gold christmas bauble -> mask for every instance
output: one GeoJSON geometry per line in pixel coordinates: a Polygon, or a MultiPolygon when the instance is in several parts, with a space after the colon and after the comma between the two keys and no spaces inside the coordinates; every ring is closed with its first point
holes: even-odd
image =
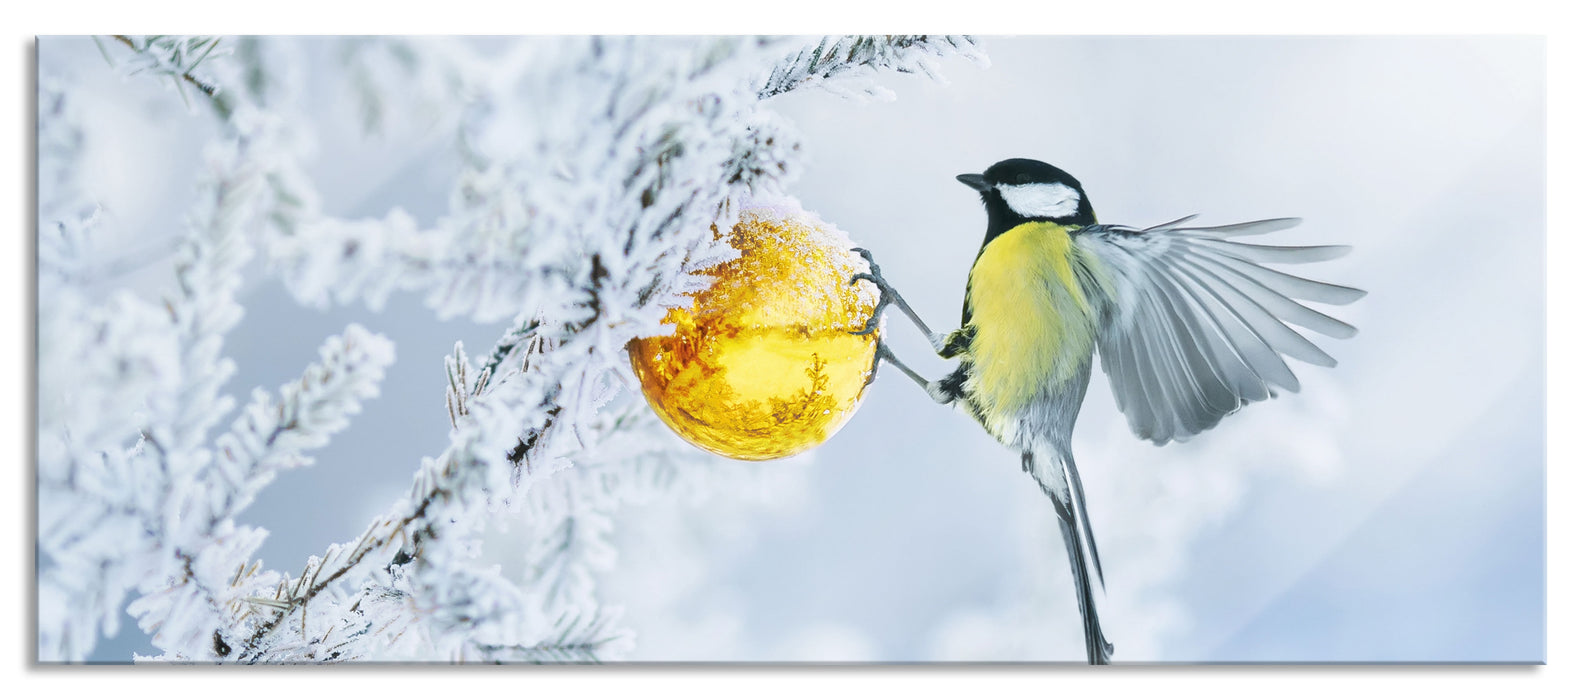
{"type": "Polygon", "coordinates": [[[744,460],[767,460],[793,455],[824,442],[842,427],[860,404],[874,357],[879,334],[852,335],[864,326],[879,298],[869,283],[848,284],[851,275],[868,270],[846,235],[788,201],[746,207],[727,236],[741,257],[698,272],[713,279],[711,286],[693,295],[691,306],[671,308],[664,320],[676,330],[670,335],[633,339],[627,350],[647,401],[667,425],[692,444],[719,455],[744,460]]]}

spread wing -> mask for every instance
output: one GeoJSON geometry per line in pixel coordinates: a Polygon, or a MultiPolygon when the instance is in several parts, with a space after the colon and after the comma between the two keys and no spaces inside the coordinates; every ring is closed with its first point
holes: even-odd
{"type": "Polygon", "coordinates": [[[1078,257],[1088,266],[1099,318],[1098,353],[1118,404],[1136,434],[1157,444],[1183,440],[1216,425],[1221,418],[1249,403],[1273,396],[1275,387],[1297,392],[1299,383],[1282,356],[1328,367],[1336,360],[1290,326],[1295,325],[1335,338],[1350,338],[1357,330],[1352,326],[1298,303],[1296,299],[1329,304],[1347,304],[1366,295],[1362,290],[1315,281],[1267,268],[1263,264],[1309,263],[1335,259],[1349,251],[1349,246],[1275,246],[1251,244],[1229,239],[1287,229],[1301,222],[1297,219],[1275,219],[1212,227],[1181,227],[1189,218],[1142,230],[1115,226],[1091,226],[1073,232],[1073,243],[1089,255],[1078,257]]]}

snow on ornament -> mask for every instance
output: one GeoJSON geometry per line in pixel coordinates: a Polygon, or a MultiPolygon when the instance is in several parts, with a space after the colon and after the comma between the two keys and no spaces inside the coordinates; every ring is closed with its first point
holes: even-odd
{"type": "Polygon", "coordinates": [[[693,295],[691,306],[670,309],[664,321],[676,330],[670,335],[633,339],[628,348],[634,370],[649,404],[669,427],[692,444],[719,455],[742,460],[767,460],[794,455],[826,441],[845,424],[861,402],[873,363],[879,334],[856,335],[872,314],[879,297],[871,283],[849,284],[851,276],[868,270],[846,235],[789,200],[745,205],[728,241],[741,257],[695,273],[713,278],[710,287],[693,295]]]}

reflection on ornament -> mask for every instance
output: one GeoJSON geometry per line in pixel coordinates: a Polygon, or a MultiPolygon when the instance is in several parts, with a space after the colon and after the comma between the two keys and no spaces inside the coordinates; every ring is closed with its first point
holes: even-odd
{"type": "Polygon", "coordinates": [[[699,272],[714,279],[711,287],[695,294],[690,307],[670,309],[664,321],[675,326],[673,335],[634,339],[627,348],[646,399],[666,424],[692,444],[728,458],[763,461],[793,455],[826,441],[850,418],[861,400],[875,352],[878,334],[851,335],[863,327],[879,298],[869,283],[847,284],[852,275],[867,269],[846,235],[789,202],[745,207],[729,235],[729,243],[741,257],[699,272]]]}

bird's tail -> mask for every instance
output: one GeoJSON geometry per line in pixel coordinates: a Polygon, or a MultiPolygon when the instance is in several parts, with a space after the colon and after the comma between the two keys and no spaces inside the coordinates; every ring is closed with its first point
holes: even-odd
{"type": "Polygon", "coordinates": [[[1069,451],[1037,451],[1023,452],[1023,469],[1032,474],[1055,505],[1072,571],[1079,611],[1083,622],[1089,664],[1108,664],[1114,647],[1105,639],[1099,623],[1094,582],[1103,587],[1103,575],[1086,507],[1081,481],[1069,451]]]}

